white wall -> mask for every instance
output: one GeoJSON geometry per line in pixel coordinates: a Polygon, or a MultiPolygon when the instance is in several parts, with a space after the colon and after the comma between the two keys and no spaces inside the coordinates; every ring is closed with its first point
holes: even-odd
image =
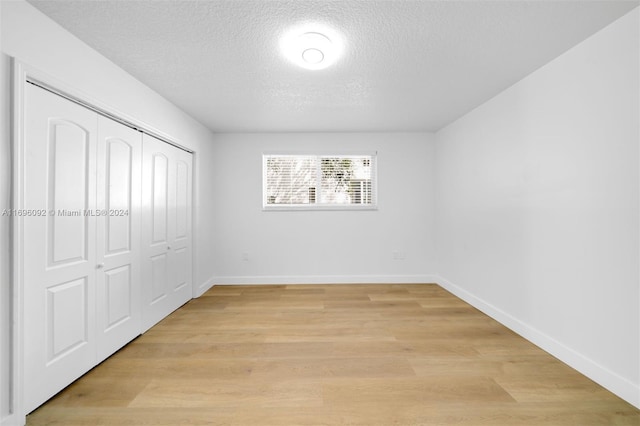
{"type": "MultiPolygon", "coordinates": [[[[213,270],[211,263],[206,260],[211,256],[213,241],[208,212],[212,210],[212,169],[206,166],[211,162],[213,136],[209,130],[63,29],[23,0],[0,1],[2,66],[0,70],[1,87],[6,88],[9,82],[8,56],[14,57],[20,61],[40,70],[109,107],[159,130],[185,146],[196,151],[195,162],[195,222],[198,229],[194,236],[194,258],[196,266],[194,281],[199,292],[212,283],[213,270]]],[[[9,325],[4,316],[8,311],[6,291],[9,287],[9,276],[7,268],[9,264],[8,218],[0,216],[0,277],[3,291],[0,297],[2,320],[0,331],[0,366],[5,365],[9,352],[6,342],[9,325]]],[[[0,210],[8,204],[10,186],[8,168],[10,140],[7,136],[9,119],[5,103],[7,99],[3,92],[2,104],[0,155],[0,210]]],[[[4,376],[7,370],[0,367],[0,424],[17,424],[23,420],[18,417],[8,417],[4,397],[7,393],[8,378],[4,376]]]]}
{"type": "Polygon", "coordinates": [[[424,133],[389,134],[337,133],[288,133],[284,134],[230,134],[216,135],[214,162],[214,189],[217,199],[212,220],[216,237],[216,249],[213,259],[217,283],[346,282],[403,282],[431,280],[430,274],[435,271],[433,224],[433,135],[424,133]],[[379,207],[378,211],[262,211],[262,152],[274,150],[300,152],[354,151],[378,153],[379,207]],[[406,253],[406,260],[393,260],[393,250],[406,253]],[[248,253],[249,261],[242,260],[242,253],[248,253]]]}
{"type": "MultiPolygon", "coordinates": [[[[11,315],[10,302],[11,298],[10,273],[10,221],[5,217],[0,216],[0,424],[10,411],[10,365],[9,348],[11,332],[11,315]]],[[[9,80],[7,72],[9,66],[8,59],[4,55],[0,55],[0,212],[10,208],[11,156],[9,141],[10,137],[9,120],[5,119],[9,116],[10,101],[9,90],[9,80]]],[[[0,1],[0,21],[2,17],[2,5],[0,1]]],[[[2,44],[2,36],[0,32],[0,47],[2,44]]]]}
{"type": "Polygon", "coordinates": [[[440,274],[444,285],[627,400],[640,407],[639,180],[639,13],[635,10],[436,134],[437,240],[440,274]]]}

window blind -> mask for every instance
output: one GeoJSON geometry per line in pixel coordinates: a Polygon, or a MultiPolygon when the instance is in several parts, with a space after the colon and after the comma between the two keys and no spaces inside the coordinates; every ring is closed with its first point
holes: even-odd
{"type": "Polygon", "coordinates": [[[305,155],[283,154],[264,154],[263,159],[263,205],[265,209],[282,207],[319,208],[335,207],[342,208],[373,208],[376,203],[376,180],[375,155],[305,155]]]}

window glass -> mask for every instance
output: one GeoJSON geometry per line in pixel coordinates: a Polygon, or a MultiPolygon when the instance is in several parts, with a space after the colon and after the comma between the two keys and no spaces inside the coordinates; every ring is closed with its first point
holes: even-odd
{"type": "Polygon", "coordinates": [[[264,169],[263,174],[264,186],[263,203],[264,209],[293,208],[371,208],[375,208],[375,155],[313,155],[265,154],[263,160],[264,169]]]}

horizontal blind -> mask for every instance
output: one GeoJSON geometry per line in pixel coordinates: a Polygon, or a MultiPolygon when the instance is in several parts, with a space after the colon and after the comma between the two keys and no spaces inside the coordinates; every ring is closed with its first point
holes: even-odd
{"type": "Polygon", "coordinates": [[[317,158],[310,156],[267,156],[266,161],[266,205],[273,205],[283,204],[287,205],[306,204],[315,202],[315,196],[317,185],[317,158]]]}
{"type": "Polygon", "coordinates": [[[375,188],[376,180],[375,155],[269,155],[263,157],[264,171],[263,169],[264,188],[263,203],[264,207],[277,206],[340,206],[345,207],[354,206],[375,206],[375,188]]]}

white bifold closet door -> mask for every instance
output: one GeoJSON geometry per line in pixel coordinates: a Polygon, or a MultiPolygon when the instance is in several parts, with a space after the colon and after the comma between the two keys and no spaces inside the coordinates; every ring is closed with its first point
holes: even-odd
{"type": "Polygon", "coordinates": [[[146,284],[143,290],[143,330],[146,330],[192,298],[192,287],[191,215],[192,207],[192,154],[167,144],[145,133],[143,141],[143,188],[142,193],[144,217],[142,232],[143,278],[146,284]]]}
{"type": "Polygon", "coordinates": [[[142,142],[140,133],[40,88],[27,84],[25,90],[24,154],[22,195],[25,212],[20,240],[22,245],[24,342],[24,395],[25,413],[31,411],[136,336],[141,333],[141,258],[140,235],[141,209],[140,203],[142,142]]]}
{"type": "Polygon", "coordinates": [[[97,172],[97,210],[105,214],[98,215],[96,242],[98,267],[97,282],[97,345],[98,363],[110,355],[141,333],[142,319],[141,297],[143,285],[141,270],[141,180],[142,151],[141,133],[107,118],[99,116],[98,127],[97,172]]]}

